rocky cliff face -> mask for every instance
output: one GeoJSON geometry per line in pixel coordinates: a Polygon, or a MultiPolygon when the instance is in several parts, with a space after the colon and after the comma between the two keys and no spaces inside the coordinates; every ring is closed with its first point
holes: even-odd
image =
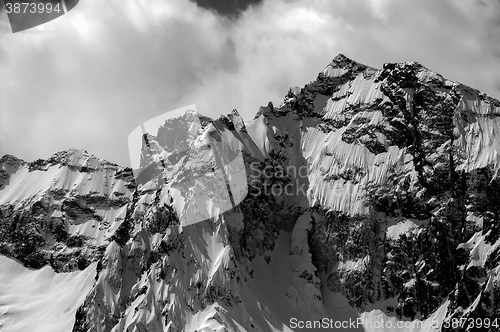
{"type": "MultiPolygon", "coordinates": [[[[497,331],[494,319],[499,316],[500,228],[500,102],[460,83],[448,80],[417,63],[387,64],[379,71],[339,55],[310,84],[290,89],[282,105],[261,107],[253,120],[245,124],[236,111],[213,121],[192,112],[162,125],[156,133],[144,135],[139,171],[114,165],[77,150],[61,152],[48,159],[29,163],[7,155],[0,160],[0,252],[35,270],[47,265],[59,273],[73,273],[76,278],[85,278],[85,298],[66,311],[75,318],[68,323],[74,331],[281,331],[300,330],[295,322],[327,319],[342,321],[359,319],[365,324],[343,330],[372,331],[402,321],[417,323],[407,331],[458,330],[450,325],[457,318],[491,318],[486,331],[497,331]]],[[[15,332],[16,322],[15,308],[6,301],[7,311],[0,323],[15,332]]]]}

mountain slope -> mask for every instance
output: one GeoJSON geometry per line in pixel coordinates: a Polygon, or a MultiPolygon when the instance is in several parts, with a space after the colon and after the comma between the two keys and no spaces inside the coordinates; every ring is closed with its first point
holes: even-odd
{"type": "MultiPolygon", "coordinates": [[[[77,301],[79,309],[74,309],[73,331],[293,331],[308,327],[297,322],[318,321],[312,330],[339,322],[361,322],[338,328],[351,331],[456,331],[452,323],[461,318],[491,318],[486,330],[495,331],[500,322],[493,320],[499,316],[499,281],[500,155],[500,102],[458,82],[448,80],[417,63],[386,64],[380,71],[338,55],[312,83],[290,89],[282,105],[261,107],[253,120],[245,124],[236,111],[213,121],[192,111],[159,127],[157,132],[143,136],[140,170],[119,167],[78,150],[63,151],[44,161],[28,163],[8,155],[0,159],[0,252],[36,269],[48,264],[58,273],[96,275],[91,290],[77,301]],[[178,132],[186,124],[186,135],[178,132]]],[[[13,320],[0,319],[0,323],[15,332],[13,320]]],[[[40,323],[40,330],[54,330],[40,323]]]]}

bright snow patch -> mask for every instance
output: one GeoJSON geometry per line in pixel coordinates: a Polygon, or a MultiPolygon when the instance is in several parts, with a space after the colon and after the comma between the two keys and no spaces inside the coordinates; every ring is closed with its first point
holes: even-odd
{"type": "Polygon", "coordinates": [[[96,263],[92,264],[83,271],[68,273],[56,273],[48,266],[38,270],[31,270],[24,267],[19,263],[0,254],[0,313],[0,330],[11,332],[23,332],[27,331],[36,332],[70,332],[74,324],[76,311],[84,301],[94,282],[96,271],[96,263]]]}

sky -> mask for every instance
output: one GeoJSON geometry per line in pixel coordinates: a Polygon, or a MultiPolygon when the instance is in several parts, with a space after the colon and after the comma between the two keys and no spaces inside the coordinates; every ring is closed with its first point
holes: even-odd
{"type": "Polygon", "coordinates": [[[130,166],[128,151],[128,135],[138,126],[150,119],[182,106],[196,104],[198,112],[216,118],[236,108],[246,121],[252,120],[260,105],[281,104],[290,86],[302,86],[311,81],[340,53],[359,62],[378,68],[388,62],[417,61],[448,78],[474,87],[496,98],[500,98],[500,0],[414,0],[233,0],[229,1],[201,0],[197,2],[186,0],[81,0],[75,8],[59,18],[35,28],[12,34],[5,10],[0,11],[0,156],[8,153],[28,161],[48,158],[56,152],[73,148],[85,149],[92,154],[124,166],[130,166]]]}

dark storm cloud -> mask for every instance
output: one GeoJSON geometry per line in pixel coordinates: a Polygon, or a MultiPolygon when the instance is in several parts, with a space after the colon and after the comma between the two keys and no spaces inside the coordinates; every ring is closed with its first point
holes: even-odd
{"type": "Polygon", "coordinates": [[[237,17],[241,13],[247,9],[250,5],[254,5],[258,4],[262,2],[262,0],[191,0],[199,6],[206,9],[213,10],[217,13],[223,16],[232,17],[237,17]]]}

